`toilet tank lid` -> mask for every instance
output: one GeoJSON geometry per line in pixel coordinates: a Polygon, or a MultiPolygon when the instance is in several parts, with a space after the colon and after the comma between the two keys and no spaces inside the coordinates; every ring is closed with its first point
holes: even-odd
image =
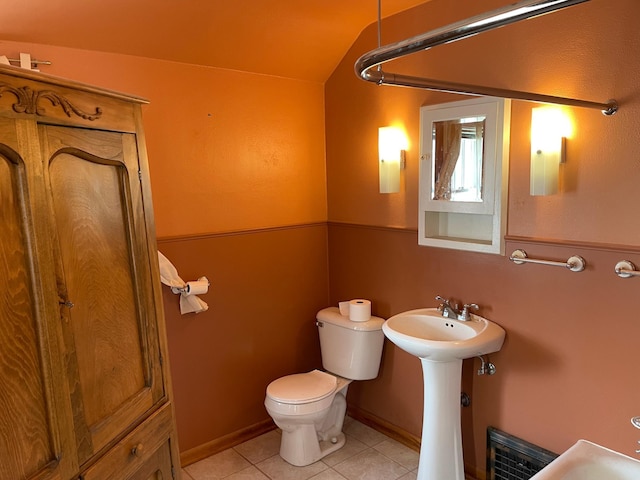
{"type": "Polygon", "coordinates": [[[318,321],[330,323],[341,327],[359,331],[372,331],[381,330],[385,320],[381,318],[373,316],[368,320],[363,322],[357,322],[349,320],[349,317],[341,315],[339,309],[336,307],[329,307],[319,311],[316,317],[318,321]]]}

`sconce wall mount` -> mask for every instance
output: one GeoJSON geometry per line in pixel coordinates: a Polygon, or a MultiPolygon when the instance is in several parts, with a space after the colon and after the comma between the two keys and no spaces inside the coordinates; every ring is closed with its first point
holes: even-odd
{"type": "Polygon", "coordinates": [[[380,127],[378,133],[379,190],[380,193],[398,193],[400,190],[400,173],[406,166],[406,148],[407,141],[402,129],[395,127],[380,127]]]}
{"type": "Polygon", "coordinates": [[[570,125],[567,119],[559,109],[547,107],[532,108],[531,137],[530,180],[530,193],[532,196],[551,195],[559,192],[559,165],[566,162],[566,140],[570,129],[570,125]]]}

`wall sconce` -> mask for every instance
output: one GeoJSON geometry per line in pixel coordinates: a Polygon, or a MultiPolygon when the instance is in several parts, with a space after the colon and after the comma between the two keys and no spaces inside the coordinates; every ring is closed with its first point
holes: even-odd
{"type": "Polygon", "coordinates": [[[407,141],[405,136],[403,130],[397,127],[380,127],[378,134],[379,174],[379,189],[380,193],[396,193],[400,191],[400,172],[405,166],[405,155],[407,147],[407,141]]]}
{"type": "Polygon", "coordinates": [[[557,193],[559,189],[559,165],[565,162],[565,144],[571,128],[569,120],[560,109],[549,107],[532,108],[531,139],[530,188],[530,195],[534,196],[543,195],[551,195],[557,193]]]}

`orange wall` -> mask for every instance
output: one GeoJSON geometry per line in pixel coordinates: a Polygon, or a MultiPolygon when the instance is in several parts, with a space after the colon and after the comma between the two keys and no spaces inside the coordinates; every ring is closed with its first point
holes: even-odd
{"type": "MultiPolygon", "coordinates": [[[[634,0],[593,2],[434,49],[385,66],[385,71],[601,101],[618,98],[621,110],[610,119],[593,110],[567,109],[575,124],[575,135],[568,140],[567,163],[561,170],[561,194],[547,197],[529,196],[529,134],[532,103],[513,101],[508,229],[507,253],[523,247],[531,256],[563,260],[575,253],[587,258],[588,270],[577,274],[553,267],[512,265],[505,257],[417,246],[419,107],[458,100],[464,97],[411,89],[370,85],[354,77],[353,66],[358,56],[376,47],[375,24],[364,31],[326,84],[327,176],[329,220],[330,294],[332,302],[361,295],[372,299],[376,314],[385,317],[408,309],[436,305],[435,294],[481,304],[481,312],[507,329],[507,340],[501,352],[491,357],[499,369],[495,377],[473,377],[474,362],[465,361],[465,388],[472,391],[472,408],[463,410],[465,455],[469,468],[483,476],[486,427],[490,425],[559,453],[583,437],[634,456],[639,436],[628,420],[640,411],[640,389],[635,385],[637,341],[640,335],[638,279],[622,280],[613,274],[614,263],[625,257],[640,265],[640,222],[635,221],[640,200],[640,167],[635,148],[640,142],[640,99],[637,94],[640,69],[640,38],[637,33],[640,4],[634,0]],[[377,127],[400,122],[408,132],[410,145],[400,194],[378,194],[376,151],[377,127]],[[533,237],[532,242],[514,237],[533,237]]],[[[418,361],[387,342],[380,378],[355,384],[350,391],[351,404],[418,436],[421,429],[422,377],[418,361]]],[[[383,43],[390,43],[510,2],[503,1],[434,0],[383,22],[383,43]]]]}
{"type": "Polygon", "coordinates": [[[140,96],[151,102],[142,110],[153,186],[157,234],[161,237],[232,231],[326,221],[326,209],[323,85],[319,83],[129,56],[0,41],[0,52],[14,57],[21,51],[30,52],[33,58],[50,60],[54,64],[42,67],[42,72],[140,96]]]}
{"type": "Polygon", "coordinates": [[[211,307],[205,314],[180,316],[177,297],[163,288],[180,448],[183,453],[270,419],[262,404],[268,382],[283,375],[320,366],[314,313],[327,305],[328,291],[323,84],[142,58],[38,45],[0,42],[0,52],[12,57],[22,51],[54,63],[41,69],[47,73],[141,96],[150,100],[143,113],[160,250],[174,263],[184,280],[194,280],[205,274],[212,282],[210,292],[202,297],[211,307]]]}

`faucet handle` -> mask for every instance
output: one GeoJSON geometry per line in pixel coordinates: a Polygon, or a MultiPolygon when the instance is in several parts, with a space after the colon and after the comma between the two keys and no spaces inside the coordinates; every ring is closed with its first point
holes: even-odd
{"type": "Polygon", "coordinates": [[[458,316],[458,319],[461,320],[465,321],[469,320],[469,309],[478,310],[479,306],[474,303],[470,303],[472,304],[464,304],[462,310],[458,316]]]}

